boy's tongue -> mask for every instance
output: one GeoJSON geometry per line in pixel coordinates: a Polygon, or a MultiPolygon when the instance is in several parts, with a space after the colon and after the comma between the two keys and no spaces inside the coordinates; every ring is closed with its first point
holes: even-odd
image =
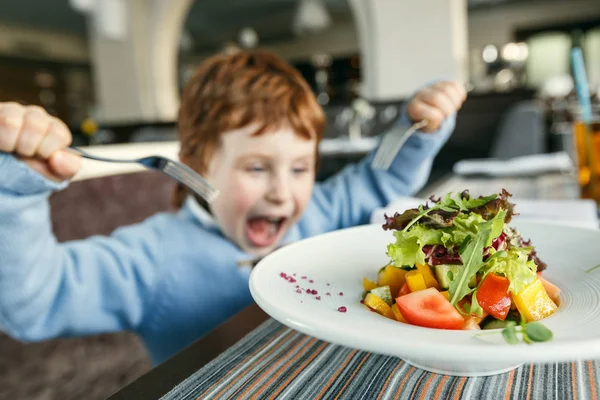
{"type": "Polygon", "coordinates": [[[253,218],[248,221],[246,229],[249,240],[256,246],[270,246],[275,242],[279,229],[280,223],[274,223],[263,217],[256,217],[258,218],[253,218]]]}

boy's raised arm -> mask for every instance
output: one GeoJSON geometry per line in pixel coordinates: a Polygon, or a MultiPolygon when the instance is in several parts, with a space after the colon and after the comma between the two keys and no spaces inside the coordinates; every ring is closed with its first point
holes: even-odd
{"type": "Polygon", "coordinates": [[[459,84],[448,82],[439,82],[421,90],[409,101],[402,114],[398,123],[409,125],[413,122],[427,119],[429,123],[426,128],[413,134],[406,142],[387,171],[373,170],[371,164],[374,152],[357,164],[349,165],[339,173],[322,184],[316,186],[311,203],[307,212],[309,223],[301,227],[311,234],[367,223],[374,208],[383,207],[397,197],[414,195],[426,182],[430,172],[433,159],[450,136],[454,128],[456,112],[465,100],[465,92],[459,84]]]}
{"type": "Polygon", "coordinates": [[[48,133],[48,126],[37,129],[32,121],[25,124],[4,113],[0,104],[0,152],[0,329],[18,339],[29,341],[65,335],[75,335],[135,328],[142,320],[144,303],[147,299],[155,278],[160,240],[159,234],[143,224],[118,231],[109,238],[101,237],[59,244],[52,233],[49,212],[48,198],[51,192],[66,186],[50,176],[59,177],[70,174],[68,165],[57,166],[66,159],[56,158],[54,166],[37,153],[39,146],[47,146],[56,155],[56,144],[44,144],[44,140],[58,140],[58,147],[66,145],[57,138],[35,138],[43,128],[48,133]],[[37,145],[25,144],[36,149],[37,158],[28,163],[7,152],[21,140],[37,140],[37,145]],[[28,138],[23,139],[23,129],[33,129],[28,138]],[[14,129],[19,129],[19,135],[15,141],[14,129]],[[43,171],[49,172],[45,177],[43,171]]]}

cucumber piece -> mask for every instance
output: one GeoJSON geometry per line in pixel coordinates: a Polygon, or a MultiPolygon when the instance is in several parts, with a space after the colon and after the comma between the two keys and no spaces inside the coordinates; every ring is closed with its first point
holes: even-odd
{"type": "MultiPolygon", "coordinates": [[[[436,278],[442,289],[448,289],[452,280],[457,276],[464,267],[463,265],[451,265],[441,264],[434,266],[436,278]]],[[[476,286],[476,277],[474,276],[469,283],[469,287],[472,288],[476,286]]]]}
{"type": "Polygon", "coordinates": [[[509,322],[513,322],[519,325],[520,318],[519,313],[510,311],[505,320],[499,320],[490,316],[485,319],[481,324],[481,328],[484,330],[495,329],[502,329],[506,327],[509,322]]]}
{"type": "Polygon", "coordinates": [[[494,319],[496,318],[490,318],[492,319],[487,319],[481,325],[482,330],[499,329],[504,329],[507,325],[509,322],[513,322],[515,321],[503,320],[505,321],[494,319]]]}
{"type": "Polygon", "coordinates": [[[367,293],[371,293],[375,295],[384,301],[389,305],[393,305],[393,301],[390,289],[391,288],[387,285],[379,287],[378,287],[371,290],[367,293]]]}

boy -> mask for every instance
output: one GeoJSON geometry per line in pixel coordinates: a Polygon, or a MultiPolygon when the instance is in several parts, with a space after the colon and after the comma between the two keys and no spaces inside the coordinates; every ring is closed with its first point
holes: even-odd
{"type": "Polygon", "coordinates": [[[371,155],[322,184],[314,186],[319,144],[324,128],[324,115],[311,90],[296,70],[275,55],[261,50],[214,56],[203,63],[184,89],[178,124],[181,143],[180,159],[206,177],[222,193],[210,207],[179,191],[180,212],[158,214],[137,225],[117,229],[110,237],[98,237],[58,244],[51,233],[47,199],[51,191],[64,188],[80,167],[80,158],[64,150],[72,139],[66,125],[36,107],[25,107],[12,103],[0,104],[0,210],[0,328],[15,338],[27,341],[130,329],[140,334],[154,362],[158,364],[253,301],[248,290],[249,269],[236,266],[251,257],[262,256],[283,244],[324,232],[368,222],[371,210],[384,206],[396,196],[413,194],[426,180],[432,160],[452,131],[455,113],[466,97],[462,87],[454,83],[441,82],[421,90],[408,103],[403,119],[431,121],[424,132],[418,132],[409,139],[388,171],[375,171],[370,168],[371,155]]]}

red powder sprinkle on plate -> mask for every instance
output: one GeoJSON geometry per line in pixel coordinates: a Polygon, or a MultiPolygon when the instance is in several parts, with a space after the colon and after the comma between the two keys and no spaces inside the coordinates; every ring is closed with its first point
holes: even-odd
{"type": "Polygon", "coordinates": [[[338,308],[338,311],[342,313],[345,313],[347,310],[348,309],[344,306],[342,306],[338,308]]]}

